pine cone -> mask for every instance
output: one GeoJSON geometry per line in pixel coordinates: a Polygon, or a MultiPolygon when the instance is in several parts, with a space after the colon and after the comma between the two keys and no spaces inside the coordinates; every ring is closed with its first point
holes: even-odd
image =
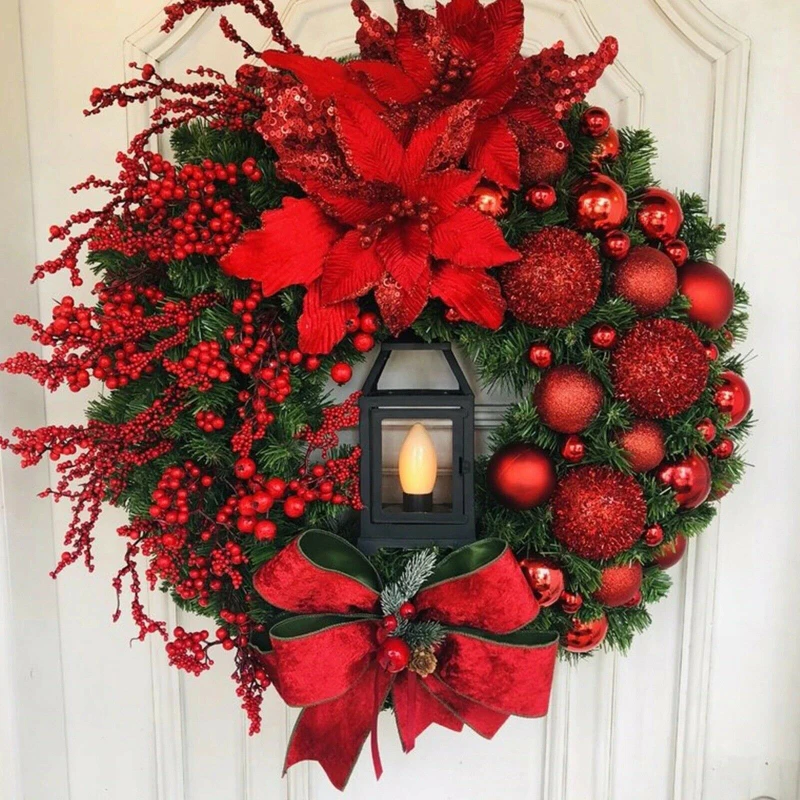
{"type": "Polygon", "coordinates": [[[408,669],[422,677],[426,677],[434,672],[437,667],[437,660],[432,647],[419,647],[413,651],[409,662],[408,669]]]}

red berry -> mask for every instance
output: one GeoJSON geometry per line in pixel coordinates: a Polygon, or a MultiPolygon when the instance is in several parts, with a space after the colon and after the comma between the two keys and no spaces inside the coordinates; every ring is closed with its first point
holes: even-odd
{"type": "Polygon", "coordinates": [[[360,332],[353,337],[353,344],[356,350],[360,352],[369,352],[375,345],[375,339],[370,333],[360,332]]]}
{"type": "Polygon", "coordinates": [[[398,625],[398,621],[395,615],[388,615],[383,618],[383,627],[387,632],[392,633],[397,629],[398,625]]]}
{"type": "Polygon", "coordinates": [[[553,357],[551,349],[545,344],[533,344],[529,351],[529,359],[532,364],[542,369],[548,368],[551,366],[553,357]]]}
{"type": "Polygon", "coordinates": [[[267,492],[274,498],[281,498],[284,494],[286,490],[286,482],[282,479],[278,477],[272,477],[267,481],[266,488],[267,492]]]}
{"type": "Polygon", "coordinates": [[[255,475],[257,467],[256,463],[251,458],[239,458],[234,465],[234,471],[237,478],[241,480],[248,480],[255,475]]]}
{"type": "Polygon", "coordinates": [[[277,534],[277,527],[276,523],[270,520],[262,520],[257,522],[254,529],[255,538],[260,541],[270,541],[274,540],[277,534]]]}
{"type": "Polygon", "coordinates": [[[284,503],[284,514],[288,517],[294,519],[301,517],[305,512],[305,501],[297,496],[289,496],[284,503]]]}
{"type": "Polygon", "coordinates": [[[414,605],[410,602],[406,601],[399,607],[398,613],[402,619],[409,620],[413,618],[416,614],[416,609],[414,605]]]}
{"type": "Polygon", "coordinates": [[[352,377],[352,368],[347,364],[343,362],[340,362],[333,365],[331,369],[331,377],[337,384],[342,385],[348,382],[352,377]]]}
{"type": "Polygon", "coordinates": [[[410,660],[411,652],[407,643],[401,639],[392,637],[386,640],[380,647],[378,653],[378,660],[381,667],[391,673],[396,673],[401,671],[406,668],[410,660]]]}
{"type": "Polygon", "coordinates": [[[366,312],[359,317],[359,324],[360,330],[371,335],[377,333],[380,328],[380,320],[376,313],[366,312]]]}

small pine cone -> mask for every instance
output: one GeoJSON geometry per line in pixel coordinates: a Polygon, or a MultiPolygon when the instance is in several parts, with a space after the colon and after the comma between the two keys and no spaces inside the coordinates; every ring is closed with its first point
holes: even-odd
{"type": "Polygon", "coordinates": [[[432,647],[419,647],[413,651],[409,662],[408,669],[422,677],[426,677],[434,672],[437,667],[437,660],[432,647]]]}

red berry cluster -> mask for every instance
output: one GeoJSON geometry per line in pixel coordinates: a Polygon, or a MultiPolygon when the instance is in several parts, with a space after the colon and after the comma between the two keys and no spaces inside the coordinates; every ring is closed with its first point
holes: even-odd
{"type": "Polygon", "coordinates": [[[199,411],[195,416],[195,421],[198,428],[206,433],[210,433],[222,430],[225,425],[225,419],[221,416],[212,411],[199,411]]]}
{"type": "Polygon", "coordinates": [[[252,535],[259,541],[271,541],[277,536],[277,526],[274,521],[266,518],[276,502],[282,500],[286,491],[286,482],[279,478],[266,479],[256,473],[256,464],[250,458],[241,458],[236,462],[235,473],[243,482],[237,489],[235,495],[231,496],[216,514],[216,522],[221,525],[234,524],[239,534],[252,535]]]}
{"type": "Polygon", "coordinates": [[[195,675],[199,675],[210,668],[214,662],[209,658],[208,651],[211,646],[208,642],[209,632],[205,630],[192,633],[186,631],[181,627],[176,627],[173,632],[174,640],[166,645],[166,651],[171,665],[195,675]]]}
{"type": "Polygon", "coordinates": [[[167,371],[177,376],[177,385],[181,388],[195,387],[202,392],[210,390],[216,381],[223,383],[230,382],[231,374],[228,369],[228,365],[220,356],[221,349],[219,343],[215,341],[202,341],[191,348],[187,356],[177,362],[164,359],[163,364],[167,371]]]}
{"type": "Polygon", "coordinates": [[[360,414],[358,402],[362,392],[354,392],[341,404],[324,408],[322,412],[322,424],[315,430],[308,428],[301,432],[299,437],[308,443],[309,451],[320,450],[323,457],[327,458],[329,452],[339,444],[339,432],[347,428],[352,428],[358,425],[360,414]]]}
{"type": "Polygon", "coordinates": [[[354,447],[347,456],[336,459],[329,459],[323,464],[316,464],[309,468],[301,468],[301,477],[289,482],[289,489],[297,495],[304,503],[318,501],[331,503],[335,505],[349,505],[358,510],[362,509],[358,481],[361,447],[354,447]]]}
{"type": "Polygon", "coordinates": [[[375,335],[380,329],[381,324],[378,315],[372,312],[366,312],[347,322],[347,332],[352,335],[352,343],[356,350],[363,353],[368,352],[375,346],[375,335]]]}
{"type": "Polygon", "coordinates": [[[169,525],[185,525],[189,521],[192,500],[197,501],[199,492],[210,487],[213,483],[212,476],[202,474],[201,470],[192,461],[186,461],[183,466],[173,466],[166,469],[152,494],[152,504],[149,511],[151,517],[162,520],[169,525]]]}

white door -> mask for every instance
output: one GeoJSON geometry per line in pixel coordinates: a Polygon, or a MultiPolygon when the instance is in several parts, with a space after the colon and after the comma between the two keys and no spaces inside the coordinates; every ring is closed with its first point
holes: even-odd
{"type": "MultiPolygon", "coordinates": [[[[510,720],[492,743],[439,729],[424,734],[413,754],[402,756],[389,716],[380,721],[385,776],[376,787],[368,758],[361,759],[346,796],[352,798],[494,800],[739,800],[800,798],[800,638],[797,634],[800,533],[795,507],[800,441],[797,401],[800,391],[800,266],[796,255],[800,74],[796,53],[800,12],[795,0],[526,0],[528,49],[564,39],[569,53],[589,51],[605,33],[620,38],[620,57],[591,98],[610,109],[616,124],[649,126],[660,140],[659,173],[664,186],[701,192],[730,233],[718,263],[747,284],[753,296],[752,361],[748,374],[759,424],[749,446],[750,470],[742,486],[724,502],[719,520],[691,549],[669,598],[656,607],[654,623],[625,657],[600,655],[574,669],[560,666],[547,721],[510,720]]],[[[33,498],[47,479],[46,468],[24,473],[3,453],[0,567],[0,799],[5,800],[306,800],[338,797],[316,766],[298,765],[285,780],[279,772],[292,718],[272,692],[266,695],[264,733],[249,740],[225,663],[198,679],[169,670],[161,643],[129,645],[131,626],[110,624],[114,598],[109,582],[124,550],[110,513],[97,536],[97,571],[90,577],[74,566],[54,584],[46,575],[58,555],[67,510],[33,498]]],[[[80,113],[92,87],[122,81],[129,60],[159,62],[160,71],[173,76],[201,63],[234,72],[240,52],[221,37],[214,14],[199,14],[166,36],[158,31],[160,0],[0,0],[0,107],[3,119],[0,266],[1,356],[26,346],[25,334],[9,325],[12,314],[46,308],[70,288],[54,279],[30,288],[31,265],[51,255],[46,230],[77,208],[66,188],[90,173],[112,174],[115,154],[143,124],[144,108],[134,107],[85,120],[80,113]]],[[[350,52],[354,25],[346,0],[282,0],[277,3],[290,36],[311,53],[338,56],[350,52]]],[[[22,379],[0,378],[0,429],[77,420],[87,396],[44,396],[22,379]]],[[[160,595],[151,599],[151,614],[175,620],[160,595]]],[[[266,45],[263,35],[244,24],[253,45],[266,45]]],[[[478,417],[487,426],[496,417],[486,408],[478,417]]],[[[390,0],[373,3],[388,16],[390,0]]]]}

